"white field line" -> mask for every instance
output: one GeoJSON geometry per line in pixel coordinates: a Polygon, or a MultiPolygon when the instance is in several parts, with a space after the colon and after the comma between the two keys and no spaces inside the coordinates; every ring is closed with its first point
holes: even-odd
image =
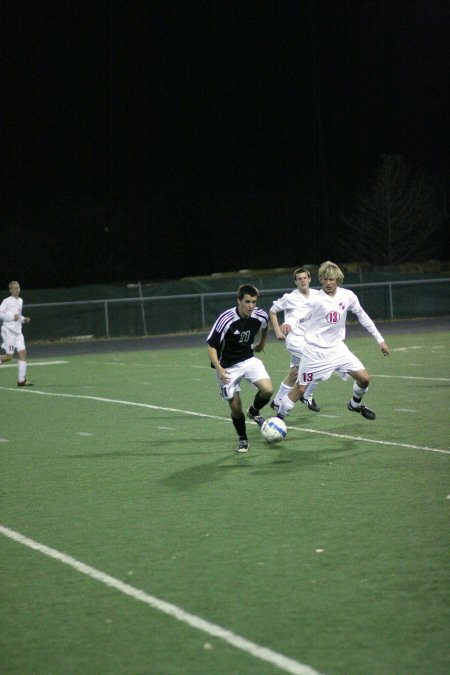
{"type": "Polygon", "coordinates": [[[258,659],[272,664],[278,668],[294,675],[319,675],[318,671],[308,666],[267,648],[252,642],[241,636],[231,631],[188,612],[177,606],[149,594],[117,579],[66,554],[35,541],[15,531],[0,525],[0,533],[9,538],[27,547],[37,551],[70,567],[81,573],[145,604],[215,638],[219,638],[233,647],[253,656],[258,659]]]}
{"type": "Polygon", "coordinates": [[[392,375],[379,374],[371,374],[371,377],[380,378],[396,379],[417,380],[422,380],[432,382],[450,382],[450,378],[436,377],[411,376],[392,375]]]}
{"type": "MultiPolygon", "coordinates": [[[[417,346],[401,347],[393,348],[392,351],[395,352],[406,352],[414,350],[422,350],[424,349],[423,345],[415,345],[417,346]]],[[[429,348],[431,351],[434,350],[446,349],[446,345],[435,345],[429,348]]]]}
{"type": "MultiPolygon", "coordinates": [[[[371,377],[413,380],[423,380],[431,382],[437,381],[438,382],[450,382],[450,378],[436,377],[405,376],[398,375],[377,374],[371,373],[371,377]]],[[[93,365],[103,364],[102,365],[122,366],[143,368],[166,367],[161,364],[137,363],[129,364],[125,362],[117,361],[107,361],[109,362],[95,360],[91,360],[87,362],[93,365]]],[[[211,371],[210,365],[191,365],[190,368],[194,369],[211,371]]],[[[285,373],[285,369],[272,369],[271,373],[285,373]]]]}
{"type": "MultiPolygon", "coordinates": [[[[379,374],[375,374],[371,373],[370,376],[373,377],[378,378],[415,380],[422,380],[432,382],[450,382],[450,378],[440,377],[428,377],[399,375],[379,374]]],[[[209,368],[209,366],[197,365],[195,366],[190,366],[193,368],[203,369],[204,368],[209,368]]],[[[273,370],[272,368],[271,372],[286,372],[283,370],[273,370]]]]}
{"type": "Polygon", "coordinates": [[[390,446],[434,452],[450,455],[450,449],[442,449],[425,446],[421,446],[391,441],[376,440],[360,436],[356,436],[318,430],[292,426],[288,426],[288,429],[293,429],[297,431],[302,431],[339,438],[351,440],[356,440],[379,445],[390,446]]]}
{"type": "MultiPolygon", "coordinates": [[[[70,361],[63,360],[60,360],[56,361],[36,362],[28,361],[28,367],[55,365],[67,364],[70,361]]],[[[16,367],[17,369],[17,361],[9,363],[5,363],[1,365],[1,369],[6,368],[16,367]]]]}
{"type": "MultiPolygon", "coordinates": [[[[37,395],[81,399],[143,408],[183,414],[192,416],[218,420],[230,423],[230,418],[226,417],[193,411],[154,405],[150,404],[130,401],[112,399],[87,395],[79,395],[66,393],[48,392],[27,389],[27,395],[37,395]]],[[[377,440],[360,436],[355,436],[326,431],[318,430],[304,427],[288,426],[288,428],[303,432],[322,435],[330,437],[340,438],[352,440],[356,440],[379,445],[391,446],[449,454],[450,450],[389,441],[377,440]]],[[[5,387],[0,386],[0,390],[3,390],[23,394],[24,389],[5,387]]],[[[254,422],[248,421],[248,423],[257,424],[254,422]]]]}

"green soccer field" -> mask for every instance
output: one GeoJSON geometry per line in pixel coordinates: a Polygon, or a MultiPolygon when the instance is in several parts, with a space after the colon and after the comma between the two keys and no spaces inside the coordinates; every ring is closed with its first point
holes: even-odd
{"type": "MultiPolygon", "coordinates": [[[[30,357],[28,375],[36,386],[26,390],[16,388],[16,367],[0,366],[0,459],[1,481],[0,554],[2,597],[0,608],[0,672],[23,674],[61,674],[264,675],[286,672],[302,675],[446,675],[450,672],[449,633],[449,566],[450,452],[448,438],[450,366],[448,333],[436,332],[386,336],[393,356],[384,359],[370,337],[348,339],[349,348],[360,357],[373,378],[364,402],[378,413],[374,423],[346,410],[352,386],[334,377],[315,390],[321,413],[298,406],[287,420],[288,438],[276,447],[265,444],[255,423],[249,423],[250,453],[235,455],[236,438],[227,405],[220,399],[204,347],[97,354],[39,359],[30,357]]],[[[288,354],[281,344],[270,342],[263,357],[276,389],[288,368],[288,354]]],[[[251,404],[254,390],[243,384],[244,405],[251,404]]]]}

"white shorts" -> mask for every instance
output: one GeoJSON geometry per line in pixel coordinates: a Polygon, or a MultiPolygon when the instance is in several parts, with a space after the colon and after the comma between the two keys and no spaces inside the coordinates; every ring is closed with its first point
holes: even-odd
{"type": "Polygon", "coordinates": [[[226,400],[231,400],[236,392],[240,392],[240,383],[243,378],[254,385],[260,380],[270,378],[262,361],[254,356],[233,366],[227,367],[226,370],[228,377],[227,385],[223,383],[219,375],[218,371],[216,371],[216,376],[219,387],[219,392],[222,398],[226,400]]]}
{"type": "Polygon", "coordinates": [[[290,366],[291,368],[299,366],[303,353],[305,346],[305,341],[303,336],[299,336],[289,333],[286,338],[286,348],[290,355],[290,366]]]}
{"type": "Polygon", "coordinates": [[[3,342],[2,347],[6,352],[8,354],[13,355],[15,350],[20,351],[25,350],[25,343],[23,334],[14,332],[8,329],[3,325],[1,329],[1,334],[3,342]]]}
{"type": "Polygon", "coordinates": [[[319,382],[328,380],[334,372],[344,380],[348,379],[348,372],[364,370],[362,362],[350,351],[345,343],[341,343],[337,348],[325,349],[312,348],[308,346],[305,347],[302,360],[300,366],[297,380],[299,384],[304,386],[311,382],[319,382]]]}

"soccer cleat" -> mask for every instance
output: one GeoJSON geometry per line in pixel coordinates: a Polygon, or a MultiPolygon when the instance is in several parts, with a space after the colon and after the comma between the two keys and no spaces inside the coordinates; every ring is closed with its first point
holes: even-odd
{"type": "Polygon", "coordinates": [[[251,406],[247,411],[247,417],[250,419],[254,421],[261,427],[265,420],[265,418],[264,417],[257,414],[255,414],[255,415],[251,413],[251,406]]]}
{"type": "Polygon", "coordinates": [[[26,379],[22,381],[17,383],[17,386],[21,387],[26,386],[34,386],[33,383],[32,383],[26,379]]]}
{"type": "Polygon", "coordinates": [[[320,410],[320,408],[315,401],[314,398],[308,399],[306,399],[302,396],[300,399],[301,402],[309,408],[307,409],[317,412],[321,411],[320,410]]]}
{"type": "Polygon", "coordinates": [[[377,418],[375,412],[363,405],[359,405],[356,409],[351,404],[351,402],[348,402],[347,406],[348,410],[359,413],[365,418],[369,420],[373,420],[377,418]]]}
{"type": "Polygon", "coordinates": [[[236,449],[236,453],[240,453],[240,454],[248,452],[249,448],[249,444],[247,440],[241,439],[240,438],[238,446],[236,449]]]}
{"type": "Polygon", "coordinates": [[[280,406],[276,404],[274,400],[270,403],[270,407],[274,410],[275,414],[278,411],[279,407],[280,406]]]}

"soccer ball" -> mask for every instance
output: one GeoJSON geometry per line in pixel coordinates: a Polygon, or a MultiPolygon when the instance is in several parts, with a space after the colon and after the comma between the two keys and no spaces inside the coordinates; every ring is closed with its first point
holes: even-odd
{"type": "Polygon", "coordinates": [[[261,433],[263,437],[269,444],[273,444],[277,443],[281,441],[285,438],[287,433],[287,429],[286,425],[283,420],[277,417],[272,417],[265,420],[261,427],[261,433]]]}

